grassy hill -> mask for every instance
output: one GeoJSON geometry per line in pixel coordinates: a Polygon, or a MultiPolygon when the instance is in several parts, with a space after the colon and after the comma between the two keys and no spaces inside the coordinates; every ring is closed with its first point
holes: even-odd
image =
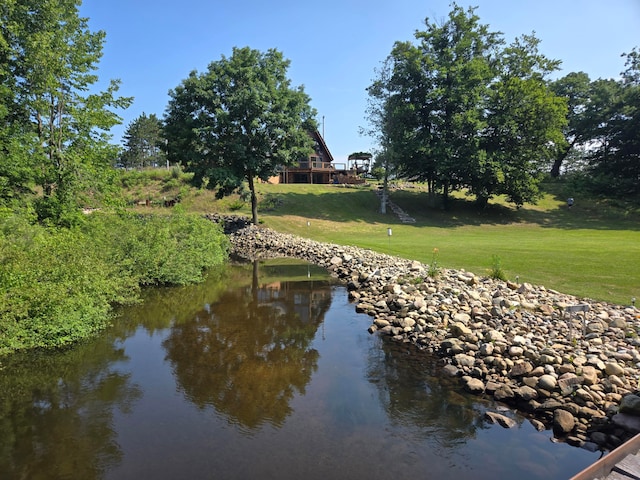
{"type": "MultiPolygon", "coordinates": [[[[449,211],[441,210],[420,185],[406,185],[393,191],[390,199],[416,220],[416,224],[404,224],[392,213],[380,214],[374,185],[350,188],[331,185],[281,185],[259,184],[260,218],[265,226],[326,242],[356,246],[430,263],[437,247],[437,262],[444,268],[465,269],[484,276],[499,263],[507,277],[587,298],[631,305],[632,296],[640,298],[640,210],[637,205],[582,197],[574,193],[575,204],[570,210],[566,205],[567,195],[561,184],[546,185],[549,191],[538,205],[515,209],[498,198],[483,210],[476,209],[474,204],[462,195],[455,198],[449,211]]],[[[166,172],[143,184],[132,182],[125,188],[125,194],[132,208],[163,212],[162,199],[180,196],[182,205],[191,211],[232,213],[250,215],[249,205],[236,196],[217,201],[211,192],[189,188],[185,182],[188,178],[176,172],[166,172]],[[136,205],[148,198],[152,199],[151,206],[136,205]]]]}

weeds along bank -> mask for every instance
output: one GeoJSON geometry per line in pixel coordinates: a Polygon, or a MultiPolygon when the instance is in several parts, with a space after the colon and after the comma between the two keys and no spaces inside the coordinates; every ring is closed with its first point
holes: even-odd
{"type": "MultiPolygon", "coordinates": [[[[253,226],[247,226],[230,234],[233,252],[245,258],[254,259],[283,256],[300,258],[325,267],[346,283],[356,310],[372,317],[369,332],[391,336],[394,340],[411,343],[442,357],[444,374],[459,377],[463,388],[478,395],[489,395],[530,415],[532,423],[539,429],[552,428],[556,436],[574,445],[595,449],[613,448],[640,431],[640,396],[636,395],[640,376],[640,312],[636,308],[593,302],[530,284],[519,284],[479,277],[470,272],[443,269],[358,248],[318,242],[253,226]],[[569,313],[571,306],[588,308],[587,312],[569,313]]],[[[508,418],[499,415],[492,417],[507,427],[510,423],[508,418]]]]}
{"type": "Polygon", "coordinates": [[[23,349],[61,347],[91,336],[108,326],[113,305],[137,302],[140,287],[148,285],[193,283],[202,280],[204,269],[227,261],[228,242],[219,226],[196,215],[189,215],[177,209],[169,216],[95,213],[88,215],[77,228],[49,228],[34,224],[24,217],[8,214],[0,216],[0,355],[23,349]]]}

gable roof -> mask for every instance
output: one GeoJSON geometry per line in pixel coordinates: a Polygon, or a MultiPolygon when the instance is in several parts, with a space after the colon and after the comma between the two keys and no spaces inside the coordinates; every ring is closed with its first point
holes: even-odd
{"type": "Polygon", "coordinates": [[[323,151],[326,155],[328,159],[324,161],[332,162],[335,161],[325,142],[323,138],[317,130],[314,131],[310,132],[309,131],[310,136],[315,140],[317,141],[323,151]]]}

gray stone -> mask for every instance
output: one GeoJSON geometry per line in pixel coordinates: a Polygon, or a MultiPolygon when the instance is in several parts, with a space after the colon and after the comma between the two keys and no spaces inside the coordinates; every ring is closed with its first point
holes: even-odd
{"type": "Polygon", "coordinates": [[[541,388],[545,390],[551,391],[556,388],[557,384],[557,382],[556,378],[551,375],[545,374],[547,375],[542,375],[538,380],[538,388],[541,388]]]}
{"type": "Polygon", "coordinates": [[[619,412],[622,413],[640,416],[640,397],[636,395],[631,394],[623,397],[619,407],[619,412]]]}

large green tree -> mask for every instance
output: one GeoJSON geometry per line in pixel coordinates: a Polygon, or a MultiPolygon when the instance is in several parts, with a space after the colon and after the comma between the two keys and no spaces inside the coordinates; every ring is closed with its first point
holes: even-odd
{"type": "Polygon", "coordinates": [[[521,37],[505,48],[502,35],[481,24],[474,8],[464,9],[454,4],[446,20],[438,22],[425,21],[426,29],[415,33],[417,43],[399,42],[395,44],[389,57],[393,66],[386,85],[380,85],[384,80],[380,76],[368,90],[380,101],[380,92],[386,96],[386,107],[379,110],[389,117],[378,124],[394,127],[388,129],[394,156],[404,176],[428,182],[430,188],[442,191],[445,208],[451,191],[464,188],[474,195],[480,204],[484,204],[495,194],[506,194],[510,200],[519,205],[526,201],[535,201],[540,163],[550,155],[549,145],[563,140],[559,130],[563,125],[566,106],[547,86],[545,76],[556,68],[559,62],[548,60],[537,51],[538,40],[531,35],[521,37]]]}
{"type": "Polygon", "coordinates": [[[485,119],[487,128],[481,133],[481,148],[485,153],[486,163],[472,170],[470,189],[481,203],[485,203],[494,194],[504,194],[510,202],[519,206],[526,202],[533,203],[539,198],[538,183],[556,153],[565,143],[563,129],[566,124],[567,105],[565,99],[554,94],[549,88],[546,76],[558,68],[560,62],[548,59],[537,50],[539,40],[530,35],[524,35],[502,50],[497,61],[497,74],[490,86],[485,119]]]}
{"type": "Polygon", "coordinates": [[[550,83],[550,87],[557,95],[565,98],[568,106],[567,124],[564,129],[565,141],[557,150],[555,158],[549,174],[556,178],[560,176],[562,167],[564,162],[574,149],[580,146],[584,143],[584,138],[585,130],[582,125],[585,120],[584,113],[589,102],[589,98],[591,81],[587,73],[583,72],[571,72],[565,76],[550,83]]]}
{"type": "Polygon", "coordinates": [[[120,158],[121,165],[127,168],[142,168],[152,166],[158,166],[163,164],[166,158],[165,149],[166,148],[163,130],[163,125],[160,119],[154,114],[147,116],[144,112],[128,125],[124,135],[124,149],[120,158]]]}
{"type": "Polygon", "coordinates": [[[217,196],[221,197],[235,191],[246,181],[251,193],[252,221],[258,223],[257,202],[254,185],[255,179],[268,180],[282,165],[290,165],[311,153],[313,143],[307,131],[316,128],[315,112],[309,105],[310,100],[302,87],[292,88],[286,73],[290,62],[277,50],[271,49],[264,53],[245,47],[233,49],[232,55],[211,63],[205,73],[192,72],[180,85],[170,92],[170,99],[165,118],[165,134],[168,141],[168,154],[171,161],[183,163],[186,171],[193,172],[195,185],[217,190],[217,196]]]}
{"type": "Polygon", "coordinates": [[[0,189],[5,195],[24,189],[31,180],[42,188],[42,196],[38,204],[38,210],[41,218],[64,223],[64,219],[77,210],[79,193],[98,186],[97,180],[109,165],[110,158],[117,155],[117,148],[109,144],[109,129],[121,121],[113,109],[124,108],[130,104],[130,99],[116,96],[119,84],[113,80],[103,92],[97,92],[93,87],[98,79],[94,72],[101,56],[105,35],[103,31],[91,32],[86,19],[79,16],[80,0],[60,0],[55,2],[36,0],[6,0],[0,6],[0,54],[2,62],[0,69],[0,155],[0,189]]]}
{"type": "Polygon", "coordinates": [[[586,153],[590,166],[588,173],[600,192],[620,196],[637,195],[640,191],[640,52],[636,49],[626,55],[626,68],[619,80],[595,80],[591,86],[590,103],[585,111],[584,134],[590,143],[586,153]]]}

